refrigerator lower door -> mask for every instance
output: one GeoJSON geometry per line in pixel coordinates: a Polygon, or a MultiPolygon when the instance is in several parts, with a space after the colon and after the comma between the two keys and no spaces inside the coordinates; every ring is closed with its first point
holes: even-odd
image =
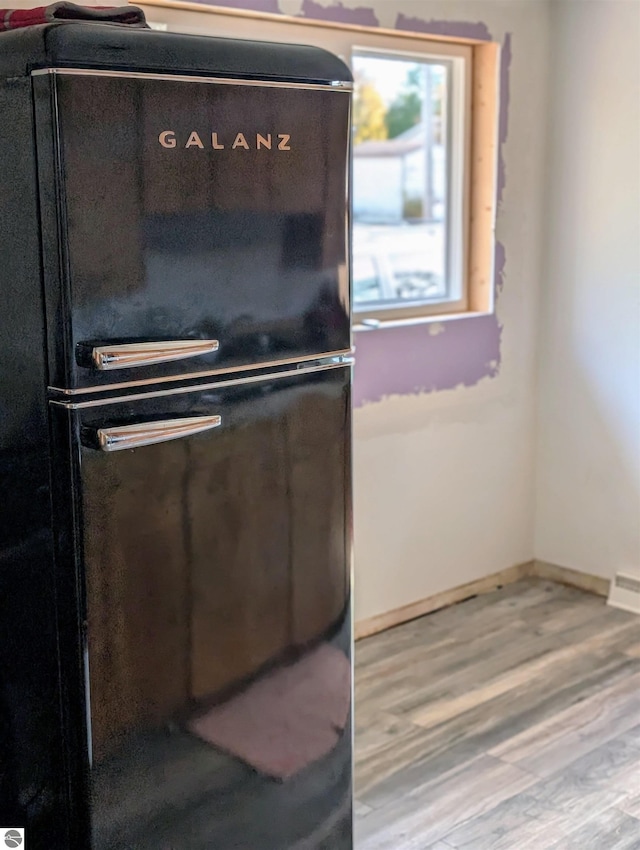
{"type": "MultiPolygon", "coordinates": [[[[77,694],[69,693],[68,723],[86,730],[71,747],[71,762],[90,777],[90,786],[77,804],[80,846],[97,850],[232,850],[351,850],[351,767],[350,482],[350,366],[341,366],[261,378],[254,382],[194,388],[72,407],[52,405],[55,434],[63,443],[76,501],[64,525],[73,524],[73,535],[61,533],[60,558],[77,577],[78,630],[66,639],[67,680],[79,671],[77,694]],[[75,539],[75,551],[64,551],[64,539],[75,539]]],[[[71,583],[61,592],[73,595],[71,583]]]]}

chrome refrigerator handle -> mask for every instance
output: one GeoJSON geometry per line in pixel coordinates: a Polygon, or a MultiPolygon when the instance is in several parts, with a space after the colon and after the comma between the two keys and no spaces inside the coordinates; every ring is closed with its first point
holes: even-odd
{"type": "Polygon", "coordinates": [[[221,425],[222,420],[220,415],[214,415],[166,420],[100,429],[95,432],[97,445],[101,451],[110,452],[140,447],[190,436],[215,428],[221,425]]]}
{"type": "Polygon", "coordinates": [[[204,355],[217,351],[219,347],[219,340],[191,340],[183,340],[129,343],[96,346],[91,348],[90,361],[93,366],[102,371],[117,369],[139,367],[204,355]]]}

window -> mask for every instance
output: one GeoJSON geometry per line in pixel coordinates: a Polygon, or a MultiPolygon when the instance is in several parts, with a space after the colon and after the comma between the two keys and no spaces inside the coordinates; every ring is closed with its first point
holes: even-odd
{"type": "Polygon", "coordinates": [[[466,218],[468,127],[467,58],[353,48],[351,62],[355,80],[353,119],[353,290],[355,312],[360,321],[409,318],[442,311],[466,310],[467,227],[466,218]]]}
{"type": "MultiPolygon", "coordinates": [[[[197,12],[170,12],[176,18],[170,29],[230,37],[313,44],[338,54],[351,68],[355,79],[353,129],[353,291],[356,328],[417,321],[444,314],[483,313],[492,311],[494,295],[493,275],[498,145],[498,84],[500,52],[498,43],[448,40],[397,32],[329,24],[261,13],[222,11],[204,6],[197,12]]],[[[153,0],[153,5],[164,5],[165,0],[153,0]]]]}

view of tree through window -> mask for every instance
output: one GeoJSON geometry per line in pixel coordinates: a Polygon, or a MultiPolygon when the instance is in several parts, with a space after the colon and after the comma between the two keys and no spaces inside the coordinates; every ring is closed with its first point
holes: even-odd
{"type": "Polygon", "coordinates": [[[447,66],[443,63],[421,61],[400,57],[355,53],[353,60],[355,83],[353,125],[354,300],[356,309],[386,308],[446,299],[448,295],[447,274],[447,66]]]}

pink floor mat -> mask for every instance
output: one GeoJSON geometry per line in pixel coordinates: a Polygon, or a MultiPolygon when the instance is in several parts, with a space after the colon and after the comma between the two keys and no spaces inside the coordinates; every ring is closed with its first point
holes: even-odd
{"type": "Polygon", "coordinates": [[[253,683],[243,692],[189,723],[189,729],[205,741],[241,759],[260,772],[281,780],[285,780],[330,752],[335,746],[347,723],[351,699],[350,662],[339,649],[325,644],[314,650],[292,665],[271,671],[253,683]]]}

